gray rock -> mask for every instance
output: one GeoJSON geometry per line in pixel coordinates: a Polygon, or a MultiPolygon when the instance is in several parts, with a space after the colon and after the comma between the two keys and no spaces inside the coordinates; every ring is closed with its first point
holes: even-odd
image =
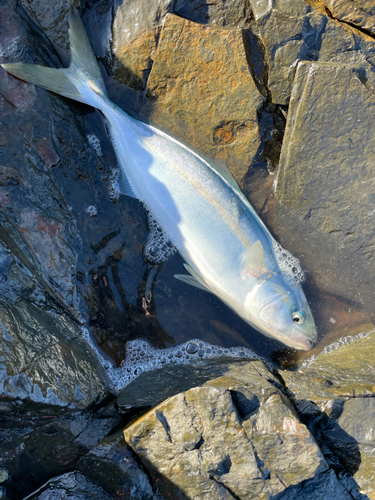
{"type": "Polygon", "coordinates": [[[375,469],[375,398],[359,398],[348,399],[343,405],[341,409],[342,412],[336,421],[338,423],[332,428],[324,432],[324,436],[327,441],[329,447],[338,457],[340,461],[352,475],[361,488],[371,499],[375,498],[375,487],[373,478],[373,474],[375,469]]]}
{"type": "Polygon", "coordinates": [[[374,413],[375,409],[374,362],[374,343],[375,335],[373,330],[365,336],[361,335],[349,342],[341,342],[336,344],[300,367],[298,372],[283,371],[282,373],[288,392],[304,421],[309,422],[309,428],[313,433],[327,460],[342,479],[343,483],[355,498],[360,498],[356,482],[363,493],[367,494],[370,499],[374,499],[374,484],[373,479],[375,447],[374,413]]]}
{"type": "Polygon", "coordinates": [[[157,481],[163,495],[174,495],[179,498],[238,498],[242,500],[254,498],[261,499],[270,497],[283,499],[302,498],[336,498],[349,499],[353,498],[328,466],[308,429],[298,418],[288,399],[279,388],[279,384],[260,361],[228,364],[225,374],[206,382],[203,386],[194,388],[170,398],[140,418],[124,431],[125,438],[157,481]],[[314,491],[320,495],[314,497],[314,491]]]}
{"type": "Polygon", "coordinates": [[[316,10],[302,0],[293,0],[281,2],[276,0],[250,0],[264,46],[268,62],[269,72],[268,80],[273,102],[280,104],[288,104],[292,89],[296,68],[299,61],[329,61],[334,60],[342,54],[360,51],[369,55],[373,54],[375,50],[375,45],[372,39],[346,25],[342,25],[316,10]]]}
{"type": "Polygon", "coordinates": [[[168,12],[172,12],[172,4],[173,0],[157,0],[153,1],[143,0],[127,0],[123,1],[115,0],[114,4],[115,16],[113,24],[113,50],[116,56],[142,31],[149,30],[160,25],[168,12]]]}
{"type": "Polygon", "coordinates": [[[62,473],[71,468],[75,462],[98,444],[101,440],[121,423],[121,419],[113,404],[100,405],[91,411],[79,412],[64,410],[54,407],[47,408],[44,406],[27,404],[17,405],[17,400],[8,410],[6,414],[0,416],[0,466],[6,466],[12,478],[6,488],[12,493],[11,499],[22,498],[54,476],[62,473]]]}
{"type": "Polygon", "coordinates": [[[174,12],[178,15],[187,19],[200,23],[220,27],[227,27],[248,28],[251,23],[252,17],[252,12],[249,4],[244,0],[216,0],[208,2],[205,0],[175,0],[173,7],[174,12]]]}
{"type": "Polygon", "coordinates": [[[132,414],[152,407],[172,396],[200,385],[212,379],[223,375],[237,365],[239,370],[248,366],[248,361],[240,360],[235,360],[224,356],[219,358],[210,360],[197,360],[185,365],[169,365],[162,368],[141,373],[135,380],[119,392],[117,400],[119,411],[123,414],[132,414]]]}
{"type": "Polygon", "coordinates": [[[156,486],[151,486],[149,477],[137,460],[135,455],[129,446],[125,442],[122,431],[120,430],[103,439],[95,448],[94,448],[85,455],[75,464],[75,468],[85,474],[87,478],[105,489],[113,499],[144,500],[162,500],[161,496],[158,492],[156,486]]]}
{"type": "Polygon", "coordinates": [[[24,500],[105,500],[110,500],[111,498],[103,489],[93,484],[81,473],[74,471],[49,480],[46,484],[30,495],[24,498],[24,500]]]}
{"type": "Polygon", "coordinates": [[[353,311],[360,308],[369,315],[373,314],[372,297],[375,291],[375,271],[371,261],[374,254],[375,232],[372,221],[375,200],[373,186],[375,177],[373,140],[375,95],[373,91],[375,78],[371,65],[357,66],[335,63],[302,63],[298,66],[281,156],[276,188],[277,207],[274,231],[283,245],[288,232],[288,249],[297,255],[302,256],[302,263],[308,271],[312,281],[324,292],[347,300],[353,311]]]}
{"type": "Polygon", "coordinates": [[[354,3],[349,0],[321,0],[318,2],[313,0],[318,6],[323,7],[328,11],[330,16],[338,20],[356,27],[363,30],[364,33],[368,33],[370,36],[375,34],[375,24],[374,20],[375,10],[372,0],[359,0],[354,3]]]}
{"type": "MultiPolygon", "coordinates": [[[[22,4],[28,14],[33,20],[43,31],[48,37],[65,61],[69,61],[69,44],[67,28],[70,5],[70,3],[64,0],[58,0],[51,3],[40,0],[22,0],[22,4]]],[[[75,0],[71,2],[75,7],[80,7],[81,0],[75,0]]]]}

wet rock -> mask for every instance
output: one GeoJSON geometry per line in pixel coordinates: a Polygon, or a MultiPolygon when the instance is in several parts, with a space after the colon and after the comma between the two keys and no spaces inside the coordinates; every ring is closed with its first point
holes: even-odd
{"type": "Polygon", "coordinates": [[[116,53],[116,60],[113,73],[117,81],[124,85],[128,85],[130,88],[140,92],[146,88],[147,82],[156,54],[161,28],[160,26],[144,31],[128,43],[121,44],[121,46],[119,41],[116,53]]]}
{"type": "Polygon", "coordinates": [[[327,10],[329,15],[335,19],[347,23],[372,35],[375,34],[375,23],[374,18],[375,14],[374,3],[370,0],[361,0],[354,3],[347,0],[319,0],[318,5],[322,6],[327,10]]]}
{"type": "MultiPolygon", "coordinates": [[[[54,405],[68,408],[85,409],[104,396],[110,385],[110,381],[92,351],[83,339],[81,330],[66,317],[56,321],[54,316],[42,311],[27,301],[20,300],[15,304],[10,305],[0,301],[0,372],[1,376],[0,389],[2,397],[7,397],[13,400],[30,401],[47,405],[54,405]]],[[[12,293],[23,292],[13,289],[12,293]]],[[[46,297],[40,294],[42,299],[46,297]]]]}
{"type": "Polygon", "coordinates": [[[75,463],[82,456],[97,445],[101,440],[122,423],[113,403],[103,402],[95,406],[91,411],[79,412],[51,406],[47,408],[42,405],[26,403],[17,400],[9,403],[9,411],[5,414],[0,416],[0,466],[6,466],[11,476],[7,489],[9,498],[13,500],[20,498],[33,491],[54,475],[63,473],[75,463]]]}
{"type": "Polygon", "coordinates": [[[125,438],[158,482],[162,495],[167,493],[174,498],[191,498],[204,495],[216,498],[262,499],[273,495],[277,498],[297,498],[297,492],[306,494],[305,498],[318,498],[312,493],[318,491],[327,498],[352,498],[327,465],[312,436],[304,424],[300,421],[278,382],[260,361],[228,364],[225,374],[206,382],[203,386],[193,388],[170,398],[136,421],[124,431],[125,438]]]}
{"type": "Polygon", "coordinates": [[[288,388],[295,396],[299,400],[305,399],[314,402],[320,409],[330,415],[336,402],[343,401],[353,397],[367,397],[375,395],[375,387],[373,374],[374,366],[373,354],[375,347],[375,332],[371,331],[366,334],[351,338],[338,342],[310,361],[306,361],[304,365],[296,372],[286,371],[281,373],[288,388]]]}
{"type": "Polygon", "coordinates": [[[143,500],[159,500],[163,499],[155,486],[151,486],[149,477],[138,462],[134,453],[131,449],[125,442],[122,430],[120,430],[103,439],[95,448],[90,451],[75,464],[75,468],[85,474],[86,477],[94,483],[107,491],[112,499],[143,500]]]}
{"type": "Polygon", "coordinates": [[[299,61],[332,61],[342,57],[352,57],[354,51],[370,55],[374,53],[375,47],[373,39],[359,31],[354,30],[348,25],[344,25],[331,19],[302,0],[294,0],[290,2],[281,2],[264,0],[258,1],[252,0],[251,3],[267,57],[269,72],[268,83],[273,102],[280,104],[288,104],[292,89],[296,68],[299,61]]]}
{"type": "MultiPolygon", "coordinates": [[[[22,4],[28,14],[43,31],[66,61],[69,61],[69,44],[67,28],[70,4],[64,0],[59,0],[52,3],[47,3],[43,0],[22,0],[22,4]]],[[[79,7],[82,2],[80,0],[76,0],[70,3],[76,7],[79,7]]]]}
{"type": "Polygon", "coordinates": [[[344,403],[341,414],[337,420],[337,427],[330,432],[326,433],[330,448],[333,449],[340,460],[346,467],[363,490],[371,500],[375,499],[375,487],[373,479],[373,475],[375,468],[375,398],[362,398],[361,397],[348,400],[344,403]],[[355,453],[348,453],[348,448],[352,451],[358,446],[360,457],[355,458],[355,453]],[[360,414],[361,418],[357,419],[360,414]]]}
{"type": "MultiPolygon", "coordinates": [[[[309,270],[309,279],[324,292],[346,300],[350,312],[360,308],[369,315],[373,314],[372,297],[374,293],[375,274],[372,262],[375,245],[375,233],[372,221],[374,202],[373,184],[375,179],[373,141],[375,95],[373,91],[374,79],[372,67],[327,63],[301,63],[298,67],[287,123],[276,186],[277,201],[274,231],[282,244],[288,231],[288,249],[300,257],[305,268],[309,270]]],[[[335,317],[329,320],[335,322],[335,317]]]]}
{"type": "Polygon", "coordinates": [[[182,17],[198,23],[221,27],[228,27],[247,28],[251,23],[252,17],[252,13],[249,3],[243,0],[215,0],[208,3],[204,0],[176,0],[173,7],[173,12],[182,17]]]}
{"type": "Polygon", "coordinates": [[[224,356],[216,359],[207,359],[197,360],[185,365],[169,365],[162,368],[141,373],[135,380],[119,392],[117,400],[119,411],[123,414],[133,414],[152,407],[172,396],[200,385],[215,377],[219,377],[236,366],[239,368],[248,366],[248,361],[236,360],[224,356]]]}
{"type": "Polygon", "coordinates": [[[172,12],[172,6],[173,0],[152,1],[144,0],[127,0],[123,1],[115,0],[114,5],[115,16],[113,24],[113,49],[116,56],[119,56],[125,46],[129,44],[139,33],[159,26],[163,21],[168,12],[172,12]]]}
{"type": "Polygon", "coordinates": [[[337,471],[341,468],[356,480],[363,492],[371,498],[375,498],[373,481],[374,459],[374,415],[375,389],[373,373],[375,369],[373,355],[375,347],[375,332],[371,331],[364,335],[346,339],[324,350],[322,354],[301,366],[298,372],[281,372],[290,395],[295,402],[300,413],[307,422],[326,456],[330,457],[337,471]]]}
{"type": "Polygon", "coordinates": [[[30,495],[24,498],[24,500],[50,500],[58,498],[62,500],[68,499],[75,500],[110,500],[112,497],[107,494],[103,489],[90,482],[84,475],[78,472],[74,471],[62,475],[49,480],[46,484],[30,495]]]}
{"type": "Polygon", "coordinates": [[[145,114],[158,124],[168,123],[168,130],[206,154],[222,158],[234,172],[240,182],[261,146],[261,139],[257,119],[257,111],[264,100],[257,89],[248,67],[241,30],[222,30],[197,24],[170,14],[166,19],[161,32],[157,53],[147,84],[147,90],[152,102],[145,102],[141,109],[141,113],[145,114]]]}

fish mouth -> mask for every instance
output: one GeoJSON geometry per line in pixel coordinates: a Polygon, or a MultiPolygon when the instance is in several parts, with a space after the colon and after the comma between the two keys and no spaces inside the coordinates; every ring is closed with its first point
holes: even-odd
{"type": "Polygon", "coordinates": [[[290,337],[290,344],[295,348],[300,350],[309,351],[313,348],[314,344],[315,343],[304,336],[304,332],[295,329],[290,337]]]}

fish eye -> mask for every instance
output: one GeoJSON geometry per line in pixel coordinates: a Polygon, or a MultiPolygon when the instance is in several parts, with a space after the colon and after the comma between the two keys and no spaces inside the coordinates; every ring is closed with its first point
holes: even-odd
{"type": "Polygon", "coordinates": [[[293,312],[292,315],[293,322],[297,324],[302,324],[305,318],[305,316],[303,312],[301,311],[295,311],[297,312],[293,312]]]}

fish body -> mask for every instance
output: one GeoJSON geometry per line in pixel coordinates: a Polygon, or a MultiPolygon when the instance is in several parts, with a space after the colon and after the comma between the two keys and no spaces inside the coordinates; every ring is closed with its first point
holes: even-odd
{"type": "Polygon", "coordinates": [[[103,113],[109,125],[111,140],[115,150],[121,172],[120,191],[143,202],[181,255],[190,274],[175,276],[179,279],[215,294],[247,322],[263,333],[297,349],[310,349],[317,336],[313,318],[300,284],[293,279],[293,272],[283,265],[282,258],[276,251],[277,245],[226,167],[205,158],[188,146],[155,127],[129,116],[108,98],[101,75],[79,17],[72,11],[70,23],[70,36],[72,59],[69,68],[59,70],[23,64],[3,64],[6,70],[22,79],[95,107],[103,113]]]}

